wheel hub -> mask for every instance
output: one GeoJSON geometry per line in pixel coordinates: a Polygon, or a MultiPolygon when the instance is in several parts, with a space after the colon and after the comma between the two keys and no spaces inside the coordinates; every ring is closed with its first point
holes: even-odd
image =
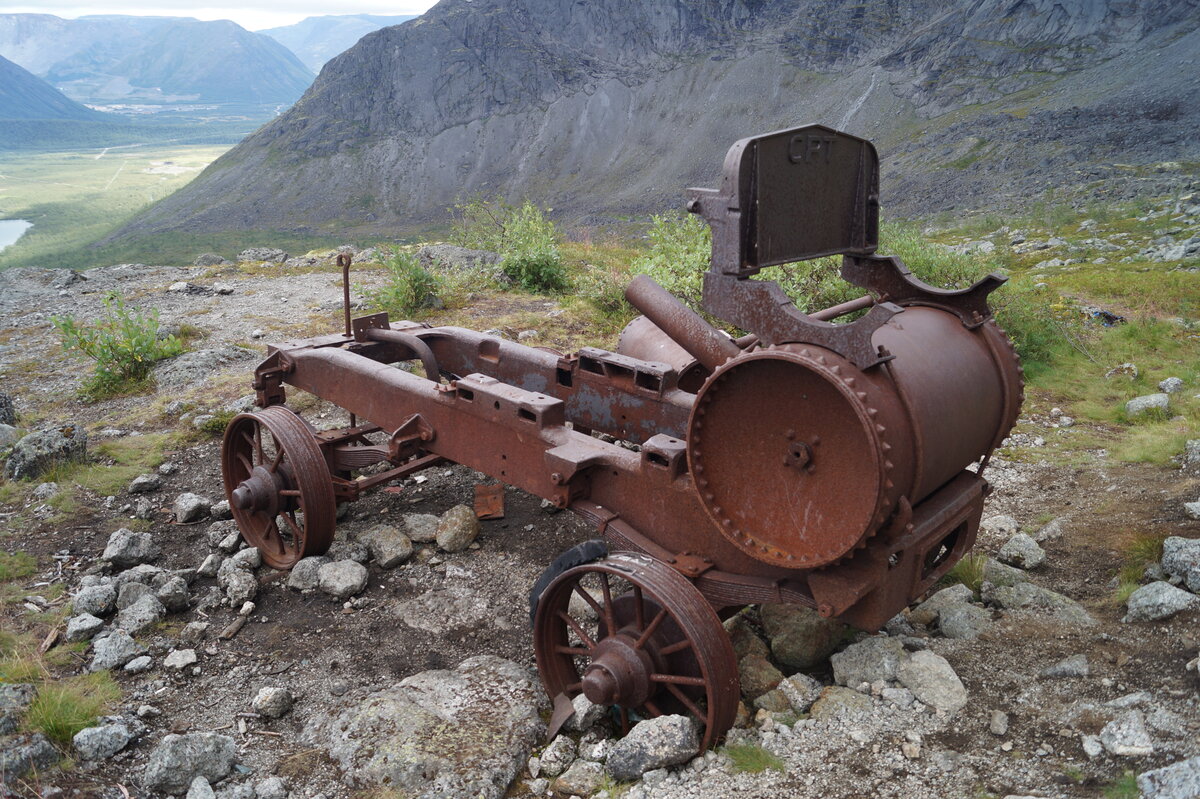
{"type": "Polygon", "coordinates": [[[650,654],[646,650],[635,646],[637,639],[623,630],[615,636],[611,636],[598,643],[594,657],[582,675],[582,689],[589,701],[599,705],[620,705],[626,707],[636,707],[645,703],[653,694],[656,687],[650,677],[656,670],[650,654]]]}
{"type": "Polygon", "coordinates": [[[240,483],[230,494],[230,503],[238,509],[250,512],[263,512],[273,516],[279,511],[280,492],[285,487],[282,474],[278,472],[272,473],[262,465],[254,467],[249,477],[240,483]]]}

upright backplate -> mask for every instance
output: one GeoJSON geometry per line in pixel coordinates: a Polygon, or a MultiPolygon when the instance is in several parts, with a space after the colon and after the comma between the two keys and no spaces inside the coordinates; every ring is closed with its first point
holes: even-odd
{"type": "Polygon", "coordinates": [[[702,215],[713,226],[713,272],[748,278],[763,267],[841,253],[870,254],[878,245],[878,154],[869,141],[819,125],[809,125],[739,140],[727,152],[720,189],[689,189],[689,210],[702,215]]]}

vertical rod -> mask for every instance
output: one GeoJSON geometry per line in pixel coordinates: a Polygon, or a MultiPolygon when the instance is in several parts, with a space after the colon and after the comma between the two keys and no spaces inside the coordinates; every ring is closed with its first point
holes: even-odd
{"type": "Polygon", "coordinates": [[[347,338],[352,337],[351,322],[350,291],[349,282],[349,271],[353,256],[349,253],[340,253],[337,258],[337,262],[338,266],[342,267],[343,283],[343,300],[344,322],[345,329],[344,333],[347,338]]]}

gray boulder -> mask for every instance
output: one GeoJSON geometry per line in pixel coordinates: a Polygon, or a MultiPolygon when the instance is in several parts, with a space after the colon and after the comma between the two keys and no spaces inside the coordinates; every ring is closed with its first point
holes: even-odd
{"type": "Polygon", "coordinates": [[[19,429],[9,424],[0,423],[0,452],[16,443],[19,439],[21,434],[19,429]]]}
{"type": "Polygon", "coordinates": [[[217,796],[207,779],[202,776],[197,776],[190,785],[186,794],[185,799],[216,799],[217,796]]]}
{"type": "Polygon", "coordinates": [[[1170,617],[1181,611],[1200,608],[1200,597],[1163,581],[1156,581],[1140,587],[1133,592],[1127,600],[1127,612],[1122,621],[1127,622],[1154,621],[1170,617]]]}
{"type": "Polygon", "coordinates": [[[787,699],[792,709],[797,713],[807,713],[811,707],[820,696],[825,687],[821,682],[803,673],[798,673],[784,679],[777,688],[787,699]]]}
{"type": "Polygon", "coordinates": [[[970,602],[974,596],[972,590],[967,586],[961,583],[957,583],[939,591],[913,609],[908,616],[911,622],[927,626],[931,625],[937,620],[942,609],[946,607],[970,602]]]}
{"type": "Polygon", "coordinates": [[[913,653],[910,657],[899,664],[896,675],[899,682],[911,691],[918,700],[947,714],[954,714],[968,702],[968,692],[946,659],[929,651],[925,650],[913,653]]]}
{"type": "Polygon", "coordinates": [[[997,555],[997,559],[1004,564],[1023,569],[1032,569],[1042,564],[1046,558],[1045,552],[1031,536],[1023,533],[1019,533],[1007,541],[1000,549],[997,555]]]}
{"type": "Polygon", "coordinates": [[[372,557],[381,568],[386,569],[394,568],[405,561],[413,554],[413,544],[409,537],[395,527],[388,525],[378,525],[362,535],[360,539],[368,548],[372,557]]]}
{"type": "Polygon", "coordinates": [[[859,717],[871,712],[873,708],[871,698],[854,689],[836,685],[825,687],[817,701],[810,707],[810,718],[820,721],[835,719],[843,719],[859,717]]]}
{"type": "Polygon", "coordinates": [[[645,720],[635,725],[631,731],[613,746],[604,767],[615,780],[632,780],[653,769],[661,768],[685,762],[696,756],[699,751],[699,739],[695,725],[691,718],[678,715],[669,715],[645,720]]]}
{"type": "Polygon", "coordinates": [[[1018,583],[1029,581],[1029,576],[1024,570],[1004,564],[993,558],[988,558],[984,564],[983,577],[984,581],[989,582],[994,586],[1012,586],[1018,583]]]}
{"type": "Polygon", "coordinates": [[[590,796],[598,791],[604,780],[604,767],[599,763],[583,760],[577,760],[562,774],[553,782],[553,788],[558,796],[590,796]]]}
{"type": "Polygon", "coordinates": [[[406,514],[403,518],[406,532],[411,541],[415,543],[430,543],[436,541],[437,530],[440,520],[438,516],[431,514],[406,514]]]}
{"type": "Polygon", "coordinates": [[[359,593],[366,587],[368,579],[368,572],[365,566],[353,560],[343,560],[328,563],[320,567],[318,574],[318,586],[323,592],[340,599],[345,599],[359,593]]]}
{"type": "Polygon", "coordinates": [[[185,492],[178,496],[173,505],[173,510],[177,523],[189,523],[201,520],[208,516],[212,504],[209,499],[190,492],[185,492]]]}
{"type": "Polygon", "coordinates": [[[11,734],[18,729],[22,715],[36,697],[38,691],[34,685],[26,683],[2,683],[0,687],[0,736],[11,734]]]}
{"type": "Polygon", "coordinates": [[[226,265],[230,263],[226,258],[214,253],[208,252],[200,255],[193,261],[193,265],[202,267],[222,265],[226,265]]]}
{"type": "Polygon", "coordinates": [[[234,739],[229,736],[208,732],[183,734],[167,734],[151,753],[144,772],[143,783],[147,789],[176,794],[185,792],[197,777],[202,777],[211,783],[219,781],[228,775],[234,766],[237,748],[234,739]]]}
{"type": "Polygon", "coordinates": [[[1185,472],[1195,474],[1200,474],[1200,439],[1193,439],[1186,441],[1184,451],[1181,456],[1182,467],[1185,472]]]}
{"type": "Polygon", "coordinates": [[[163,667],[173,671],[180,672],[194,665],[198,662],[198,657],[194,649],[187,648],[183,649],[173,649],[163,660],[163,667]]]}
{"type": "Polygon", "coordinates": [[[991,613],[985,609],[975,605],[963,603],[951,605],[945,608],[940,612],[938,625],[941,633],[944,637],[952,639],[971,640],[975,639],[991,625],[991,613]]]}
{"type": "Polygon", "coordinates": [[[1178,377],[1169,377],[1159,382],[1157,386],[1160,392],[1168,394],[1176,393],[1182,390],[1184,386],[1184,381],[1178,377]]]}
{"type": "Polygon", "coordinates": [[[24,735],[0,740],[0,786],[6,781],[17,781],[31,772],[47,770],[61,759],[59,752],[43,734],[37,733],[30,735],[24,735]]]}
{"type": "Polygon", "coordinates": [[[110,584],[102,584],[85,587],[77,592],[72,599],[73,609],[77,612],[101,617],[109,615],[116,610],[117,588],[110,584]]]}
{"type": "Polygon", "coordinates": [[[107,760],[125,747],[133,737],[125,723],[115,722],[83,729],[73,736],[72,744],[81,759],[92,761],[107,760]]]}
{"type": "Polygon", "coordinates": [[[108,669],[113,669],[124,665],[134,658],[147,653],[146,648],[137,642],[124,629],[116,629],[104,637],[97,640],[93,643],[93,656],[88,668],[92,672],[108,669]]]}
{"type": "Polygon", "coordinates": [[[148,584],[139,582],[130,581],[119,585],[117,601],[117,606],[118,610],[123,610],[131,606],[144,597],[154,595],[154,591],[148,584]]]}
{"type": "Polygon", "coordinates": [[[1081,653],[1069,657],[1041,670],[1039,676],[1045,678],[1076,678],[1087,677],[1090,672],[1090,668],[1087,656],[1081,653]]]}
{"type": "Polygon", "coordinates": [[[333,542],[325,553],[326,557],[333,561],[351,560],[365,565],[370,559],[370,552],[366,544],[358,541],[340,540],[333,542]]]}
{"type": "Polygon", "coordinates": [[[217,585],[226,596],[233,607],[240,607],[244,602],[253,600],[257,595],[259,586],[258,581],[250,570],[249,561],[245,559],[239,560],[230,557],[222,563],[217,572],[217,585]]]}
{"type": "Polygon", "coordinates": [[[814,609],[792,605],[773,604],[761,606],[759,612],[761,622],[773,655],[781,664],[793,670],[810,669],[822,664],[842,641],[846,628],[840,621],[821,617],[814,609]]]}
{"type": "Polygon", "coordinates": [[[308,591],[317,589],[319,584],[319,572],[322,566],[330,562],[328,558],[321,556],[310,556],[303,558],[294,565],[289,575],[287,583],[289,588],[302,591],[308,591]]]}
{"type": "Polygon", "coordinates": [[[162,484],[162,478],[153,472],[136,477],[130,484],[128,490],[132,494],[138,494],[155,492],[161,488],[162,484]]]}
{"type": "Polygon", "coordinates": [[[184,611],[188,608],[190,597],[187,581],[183,577],[177,576],[172,576],[157,590],[156,596],[168,612],[175,613],[184,611]]]}
{"type": "Polygon", "coordinates": [[[303,732],[304,742],[325,749],[344,772],[347,780],[358,786],[384,785],[413,799],[467,796],[477,799],[499,799],[526,765],[533,745],[540,741],[546,730],[538,711],[543,689],[527,669],[492,655],[470,657],[452,671],[422,672],[365,698],[336,716],[316,715],[303,732]]]}
{"type": "Polygon", "coordinates": [[[159,362],[153,369],[156,382],[162,387],[177,387],[207,379],[211,374],[220,369],[242,362],[255,356],[252,351],[231,345],[224,345],[216,348],[193,351],[159,362]]]}
{"type": "Polygon", "coordinates": [[[1169,410],[1170,401],[1169,393],[1156,393],[1138,397],[1128,401],[1125,406],[1126,414],[1133,419],[1154,411],[1165,412],[1169,410]]]}
{"type": "Polygon", "coordinates": [[[434,244],[421,247],[417,253],[417,261],[423,268],[433,271],[460,271],[470,269],[480,269],[497,275],[502,274],[499,268],[503,258],[500,254],[484,250],[472,249],[449,244],[434,244]]]}
{"type": "Polygon", "coordinates": [[[125,569],[157,558],[159,551],[150,534],[145,532],[135,532],[126,528],[121,528],[110,535],[105,549],[101,557],[112,564],[114,568],[125,569]]]}
{"type": "Polygon", "coordinates": [[[237,257],[237,261],[242,262],[265,262],[282,263],[289,258],[289,254],[285,251],[277,248],[259,247],[251,247],[240,252],[237,257]]]}
{"type": "Polygon", "coordinates": [[[999,586],[990,591],[984,599],[1006,610],[1029,610],[1044,613],[1064,622],[1088,626],[1096,624],[1096,620],[1078,603],[1067,597],[1031,583],[1026,582],[1010,586],[999,586]]]}
{"type": "Polygon", "coordinates": [[[1143,714],[1140,710],[1132,709],[1123,713],[1107,724],[1101,731],[1100,740],[1105,749],[1112,755],[1126,757],[1152,755],[1155,747],[1146,728],[1143,714]]]}
{"type": "Polygon", "coordinates": [[[1163,554],[1161,562],[1163,570],[1169,575],[1181,579],[1189,589],[1195,592],[1200,592],[1200,539],[1190,539],[1177,536],[1172,536],[1165,539],[1163,543],[1163,554]]]}
{"type": "Polygon", "coordinates": [[[1200,796],[1200,757],[1193,757],[1164,767],[1145,772],[1137,777],[1137,783],[1142,799],[1193,799],[1200,796]]]}
{"type": "Polygon", "coordinates": [[[468,548],[476,539],[480,530],[479,522],[473,510],[465,505],[459,505],[452,508],[442,515],[436,531],[436,542],[441,549],[448,552],[459,552],[468,548]]]}
{"type": "Polygon", "coordinates": [[[167,611],[162,603],[152,594],[143,597],[133,604],[119,612],[117,616],[117,626],[131,635],[138,635],[164,619],[167,611]]]}
{"type": "Polygon", "coordinates": [[[558,735],[542,752],[538,757],[540,768],[540,773],[550,777],[556,777],[562,774],[576,758],[577,751],[575,739],[565,735],[558,735]]]}
{"type": "Polygon", "coordinates": [[[17,417],[14,404],[11,396],[6,393],[0,392],[0,424],[11,426],[17,425],[17,417]]]}
{"type": "Polygon", "coordinates": [[[292,694],[286,688],[275,686],[266,686],[259,690],[252,701],[253,710],[260,715],[270,718],[280,718],[288,713],[292,709],[294,701],[292,694]]]}
{"type": "Polygon", "coordinates": [[[69,619],[65,633],[66,642],[75,642],[88,640],[95,636],[104,626],[103,620],[89,613],[81,613],[69,619]]]}
{"type": "Polygon", "coordinates": [[[908,656],[901,641],[895,638],[878,636],[864,639],[833,655],[830,659],[833,669],[834,680],[837,684],[853,688],[863,683],[873,683],[880,680],[889,681],[897,679],[898,669],[900,665],[908,656]]]}
{"type": "Polygon", "coordinates": [[[254,788],[256,799],[287,799],[288,793],[287,787],[281,778],[276,776],[272,776],[255,783],[254,788]]]}
{"type": "Polygon", "coordinates": [[[764,655],[756,653],[751,653],[740,659],[738,663],[739,682],[743,696],[749,701],[756,699],[776,687],[783,679],[784,675],[770,663],[764,655]]]}
{"type": "Polygon", "coordinates": [[[15,444],[6,462],[4,473],[5,478],[10,480],[31,479],[41,475],[54,465],[62,462],[80,461],[86,458],[87,434],[81,427],[65,426],[58,428],[47,428],[26,435],[15,444]]]}

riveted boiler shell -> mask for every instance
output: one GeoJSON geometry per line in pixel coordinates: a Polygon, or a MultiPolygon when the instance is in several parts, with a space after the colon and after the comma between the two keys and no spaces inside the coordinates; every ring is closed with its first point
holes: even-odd
{"type": "Polygon", "coordinates": [[[839,559],[879,525],[881,507],[889,502],[883,443],[870,407],[840,375],[818,362],[784,349],[769,349],[734,359],[718,369],[701,391],[690,420],[688,461],[702,501],[723,535],[756,559],[793,568],[813,568],[839,559]]]}

